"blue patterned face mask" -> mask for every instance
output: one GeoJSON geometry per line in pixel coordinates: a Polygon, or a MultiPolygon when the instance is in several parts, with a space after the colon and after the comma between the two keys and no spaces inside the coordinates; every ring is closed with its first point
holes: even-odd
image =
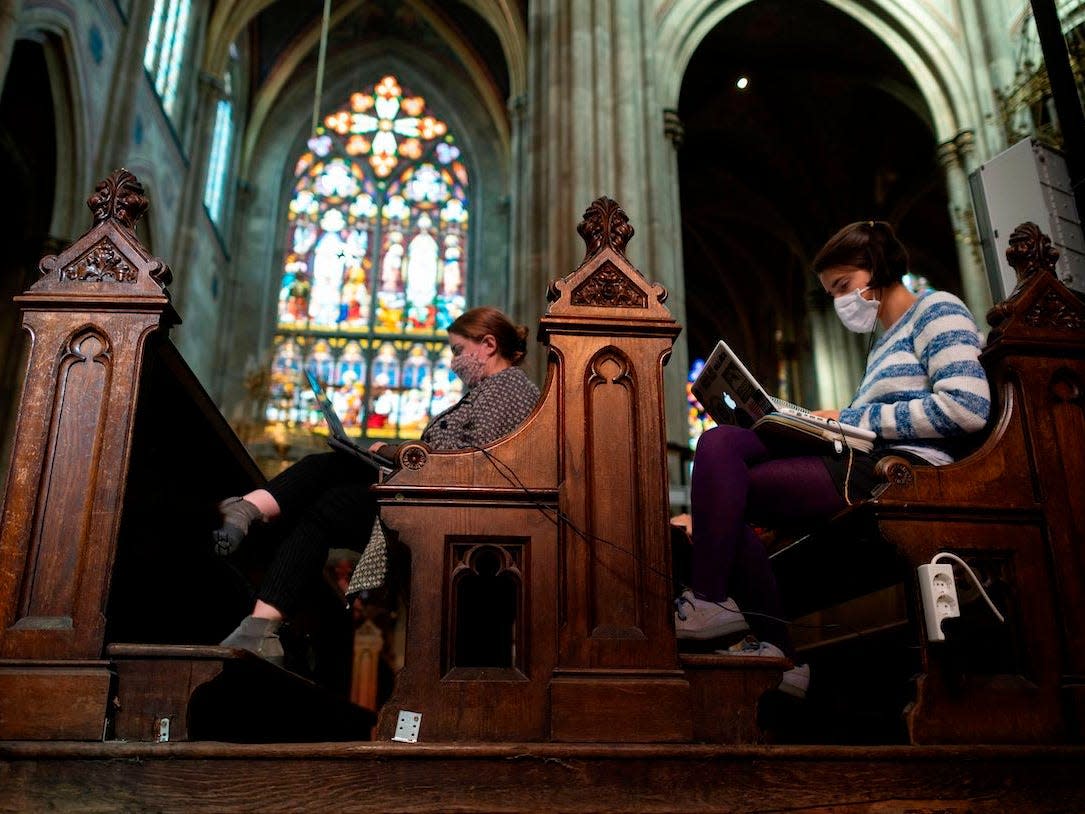
{"type": "Polygon", "coordinates": [[[880,306],[880,301],[876,299],[868,300],[862,297],[862,293],[871,287],[867,286],[856,290],[833,300],[835,310],[839,319],[848,330],[858,333],[868,333],[874,329],[877,319],[880,306]]]}

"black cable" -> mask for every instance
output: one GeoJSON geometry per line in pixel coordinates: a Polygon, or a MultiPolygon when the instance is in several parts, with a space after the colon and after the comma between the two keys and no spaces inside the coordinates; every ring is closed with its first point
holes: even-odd
{"type": "MultiPolygon", "coordinates": [[[[559,519],[564,521],[574,533],[586,542],[593,540],[626,554],[637,561],[637,557],[634,553],[596,535],[582,531],[565,513],[555,507],[551,507],[531,498],[529,502],[557,527],[559,519]]],[[[729,608],[724,603],[697,597],[703,601],[711,602],[722,608],[743,614],[771,620],[789,626],[815,629],[830,630],[845,628],[860,638],[866,636],[863,632],[853,627],[840,623],[810,624],[800,623],[766,614],[752,611],[744,611],[737,608],[729,608]]],[[[487,450],[478,446],[471,446],[473,450],[482,453],[495,469],[506,481],[520,489],[530,496],[530,489],[525,485],[511,466],[499,459],[487,450]]],[[[671,576],[649,566],[645,566],[652,573],[670,581],[671,576]]]]}

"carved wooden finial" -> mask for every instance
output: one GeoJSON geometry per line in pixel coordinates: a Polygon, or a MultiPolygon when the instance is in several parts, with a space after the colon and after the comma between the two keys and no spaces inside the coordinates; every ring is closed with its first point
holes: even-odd
{"type": "Polygon", "coordinates": [[[130,229],[143,216],[149,205],[142,186],[135,175],[122,168],[111,173],[109,177],[96,184],[95,192],[88,198],[87,203],[93,214],[95,225],[112,218],[130,229]]]}
{"type": "Polygon", "coordinates": [[[595,200],[585,212],[577,230],[586,243],[585,262],[607,246],[624,256],[625,248],[634,233],[634,229],[629,223],[628,216],[616,201],[604,196],[595,200]]]}
{"type": "Polygon", "coordinates": [[[1046,271],[1053,274],[1060,254],[1052,245],[1049,237],[1043,233],[1037,225],[1031,222],[1026,222],[1021,224],[1012,232],[1006,252],[1007,261],[1016,272],[1018,285],[1039,271],[1046,271]]]}

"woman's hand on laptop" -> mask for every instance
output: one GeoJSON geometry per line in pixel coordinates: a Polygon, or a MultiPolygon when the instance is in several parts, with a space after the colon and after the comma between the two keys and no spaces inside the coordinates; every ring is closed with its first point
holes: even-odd
{"type": "Polygon", "coordinates": [[[812,410],[811,414],[832,420],[839,421],[840,415],[840,410],[812,410]]]}

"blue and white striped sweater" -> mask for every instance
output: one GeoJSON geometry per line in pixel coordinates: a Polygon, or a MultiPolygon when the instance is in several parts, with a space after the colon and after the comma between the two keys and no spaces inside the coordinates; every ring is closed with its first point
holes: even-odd
{"type": "Polygon", "coordinates": [[[973,316],[959,298],[946,292],[924,292],[904,315],[875,344],[868,359],[866,371],[852,404],[841,411],[840,422],[873,430],[880,438],[879,446],[908,450],[935,464],[952,462],[953,438],[982,430],[990,414],[990,389],[979,358],[982,342],[973,316]]]}

